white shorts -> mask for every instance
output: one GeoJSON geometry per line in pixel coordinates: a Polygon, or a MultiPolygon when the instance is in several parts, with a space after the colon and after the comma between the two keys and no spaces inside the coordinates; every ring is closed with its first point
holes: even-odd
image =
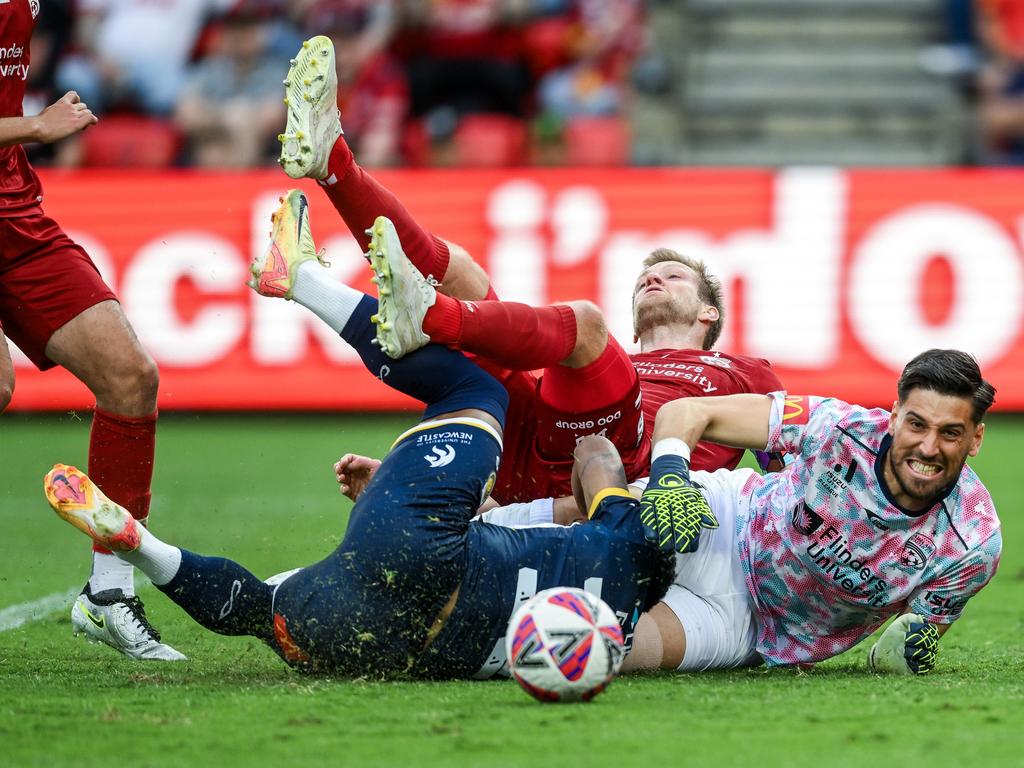
{"type": "Polygon", "coordinates": [[[700,485],[719,522],[719,528],[702,531],[698,552],[677,556],[676,579],[662,600],[676,615],[684,629],[686,645],[684,657],[678,669],[698,671],[758,665],[762,660],[755,650],[757,633],[753,602],[745,582],[737,548],[736,518],[742,488],[752,470],[723,470],[712,473],[694,471],[693,480],[700,485]]]}

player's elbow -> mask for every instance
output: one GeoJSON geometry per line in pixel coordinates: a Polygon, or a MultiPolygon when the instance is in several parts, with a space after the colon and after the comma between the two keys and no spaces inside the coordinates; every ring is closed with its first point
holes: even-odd
{"type": "Polygon", "coordinates": [[[578,464],[586,464],[595,459],[599,459],[604,461],[619,462],[619,456],[614,444],[607,438],[600,435],[593,434],[585,436],[579,440],[574,451],[574,458],[578,464]]]}

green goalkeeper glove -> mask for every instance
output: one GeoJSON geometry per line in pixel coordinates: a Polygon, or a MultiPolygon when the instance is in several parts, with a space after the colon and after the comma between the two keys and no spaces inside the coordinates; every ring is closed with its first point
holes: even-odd
{"type": "Polygon", "coordinates": [[[715,529],[720,526],[704,495],[690,481],[688,460],[676,455],[663,455],[652,463],[650,482],[641,497],[640,518],[650,540],[655,541],[664,552],[690,553],[698,550],[701,532],[705,529],[715,529]]]}
{"type": "Polygon", "coordinates": [[[868,661],[869,668],[873,671],[901,674],[925,674],[933,670],[939,651],[939,634],[936,627],[917,614],[905,614],[900,616],[890,624],[870,650],[868,661]]]}

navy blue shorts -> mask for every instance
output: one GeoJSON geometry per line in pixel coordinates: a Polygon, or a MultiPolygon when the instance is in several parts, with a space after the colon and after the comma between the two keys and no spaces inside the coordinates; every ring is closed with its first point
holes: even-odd
{"type": "Polygon", "coordinates": [[[344,539],[332,554],[281,583],[273,602],[279,642],[286,635],[292,662],[300,658],[308,669],[356,675],[383,675],[405,672],[423,649],[429,629],[465,575],[470,521],[494,484],[501,448],[496,433],[471,420],[447,420],[424,423],[401,436],[352,510],[344,539]]]}
{"type": "Polygon", "coordinates": [[[674,575],[674,555],[662,553],[645,535],[638,514],[639,502],[627,496],[613,495],[600,502],[590,522],[567,527],[549,526],[513,529],[485,523],[473,523],[468,534],[468,559],[455,608],[432,644],[412,669],[414,675],[430,678],[486,678],[508,673],[504,639],[508,623],[515,610],[537,592],[556,586],[578,587],[601,597],[616,612],[628,647],[639,615],[662,597],[674,575]]]}

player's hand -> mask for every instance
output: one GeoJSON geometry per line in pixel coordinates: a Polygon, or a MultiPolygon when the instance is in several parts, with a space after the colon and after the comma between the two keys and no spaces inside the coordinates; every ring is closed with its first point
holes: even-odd
{"type": "Polygon", "coordinates": [[[51,143],[72,135],[98,122],[96,117],[75,91],[69,91],[60,99],[46,108],[35,119],[37,123],[37,139],[43,143],[51,143]]]}
{"type": "Polygon", "coordinates": [[[915,614],[904,614],[890,624],[870,650],[868,658],[869,668],[875,672],[885,672],[899,674],[926,674],[934,667],[939,651],[939,633],[935,626],[927,622],[922,616],[915,614]]]}
{"type": "Polygon", "coordinates": [[[354,454],[345,454],[333,465],[341,493],[355,502],[360,496],[381,464],[380,460],[354,454]]]}
{"type": "Polygon", "coordinates": [[[663,551],[683,554],[697,551],[702,530],[719,528],[719,524],[710,506],[700,490],[691,483],[689,475],[689,463],[680,456],[667,455],[659,458],[653,464],[649,483],[641,496],[640,516],[650,538],[656,542],[663,551]]]}

